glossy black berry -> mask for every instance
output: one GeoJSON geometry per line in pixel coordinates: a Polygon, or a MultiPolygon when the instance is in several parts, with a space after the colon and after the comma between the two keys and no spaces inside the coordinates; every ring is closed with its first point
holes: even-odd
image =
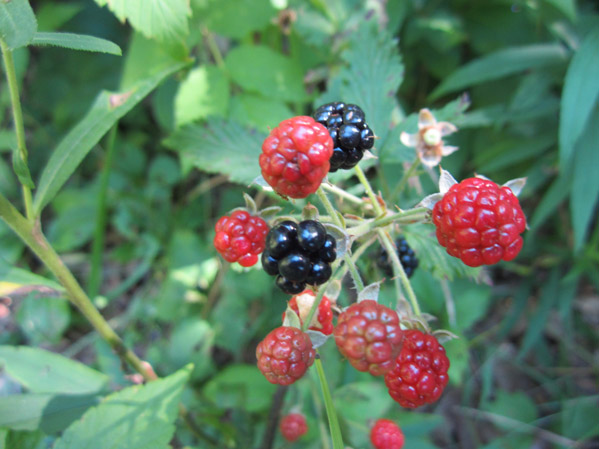
{"type": "Polygon", "coordinates": [[[279,224],[270,230],[266,238],[265,247],[265,251],[269,253],[273,258],[278,259],[286,254],[295,247],[295,245],[297,230],[291,230],[283,224],[279,224]]]}
{"type": "Polygon", "coordinates": [[[329,263],[333,262],[336,258],[336,241],[331,235],[327,235],[325,242],[322,247],[319,251],[318,255],[321,260],[325,262],[329,263]]]}
{"type": "Polygon", "coordinates": [[[318,285],[322,284],[326,282],[331,278],[332,270],[329,264],[323,261],[317,261],[312,263],[310,269],[306,282],[312,285],[318,285]]]}
{"type": "Polygon", "coordinates": [[[330,172],[334,172],[340,169],[349,169],[353,167],[362,159],[364,150],[371,149],[374,145],[374,134],[365,122],[365,115],[362,109],[358,106],[354,104],[346,104],[342,102],[335,102],[326,104],[319,107],[314,114],[314,119],[326,126],[334,143],[334,152],[330,159],[330,172]]]}
{"type": "Polygon", "coordinates": [[[301,253],[296,253],[294,252],[282,258],[279,262],[278,267],[280,275],[294,282],[301,282],[305,280],[309,273],[311,263],[309,257],[301,253]]]}
{"type": "Polygon", "coordinates": [[[298,228],[298,244],[303,250],[309,253],[317,252],[324,245],[327,235],[326,230],[322,224],[314,220],[306,220],[299,223],[298,228]]]}
{"type": "Polygon", "coordinates": [[[277,275],[279,272],[278,264],[278,260],[274,258],[266,251],[264,251],[261,256],[262,265],[265,271],[270,275],[277,275]]]}
{"type": "MultiPolygon", "coordinates": [[[[407,276],[411,277],[418,266],[419,262],[412,248],[408,244],[405,238],[399,237],[396,242],[397,251],[398,257],[407,276]]],[[[387,276],[393,276],[393,270],[391,262],[386,251],[382,249],[377,260],[377,264],[387,276]]]]}
{"type": "Polygon", "coordinates": [[[279,275],[276,279],[276,285],[285,293],[292,295],[300,293],[304,290],[306,286],[306,282],[294,282],[289,280],[284,277],[279,275]]]}

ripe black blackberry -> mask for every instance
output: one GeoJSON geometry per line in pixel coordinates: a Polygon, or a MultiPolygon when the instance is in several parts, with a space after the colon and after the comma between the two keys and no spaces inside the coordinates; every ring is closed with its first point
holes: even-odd
{"type": "Polygon", "coordinates": [[[374,143],[374,134],[365,122],[365,115],[362,109],[358,106],[354,104],[348,104],[341,102],[336,102],[323,105],[318,108],[312,117],[327,128],[334,143],[333,154],[330,159],[330,168],[329,172],[336,172],[339,168],[348,169],[352,168],[362,159],[364,151],[373,147],[374,143]]]}
{"type": "MultiPolygon", "coordinates": [[[[419,263],[414,251],[408,244],[404,237],[400,236],[396,241],[398,257],[408,278],[412,276],[419,263]]],[[[389,277],[393,276],[393,271],[390,259],[387,252],[384,248],[381,248],[379,256],[377,260],[377,264],[382,271],[389,277]]]]}
{"type": "Polygon", "coordinates": [[[302,292],[307,284],[314,285],[319,285],[327,281],[332,273],[330,265],[336,258],[336,241],[326,230],[322,224],[314,220],[306,220],[299,223],[288,221],[283,221],[271,229],[266,237],[265,248],[261,256],[264,269],[269,275],[277,276],[276,285],[284,292],[288,294],[296,294],[302,292]]]}

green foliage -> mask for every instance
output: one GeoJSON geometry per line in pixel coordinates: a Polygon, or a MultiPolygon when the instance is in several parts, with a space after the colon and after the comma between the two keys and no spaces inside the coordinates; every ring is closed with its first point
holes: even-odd
{"type": "Polygon", "coordinates": [[[12,0],[8,2],[4,1],[0,2],[0,39],[12,50],[29,44],[33,38],[37,28],[37,22],[28,0],[12,0]]]}
{"type": "Polygon", "coordinates": [[[70,33],[42,32],[36,32],[31,42],[31,45],[40,46],[55,46],[77,50],[105,53],[111,54],[119,56],[122,54],[120,48],[115,44],[109,41],[92,36],[74,34],[70,33]]]}

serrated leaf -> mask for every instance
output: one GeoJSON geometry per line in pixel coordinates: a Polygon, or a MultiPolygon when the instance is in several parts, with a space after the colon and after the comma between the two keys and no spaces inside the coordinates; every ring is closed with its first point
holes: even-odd
{"type": "Polygon", "coordinates": [[[154,75],[139,82],[125,92],[112,92],[104,91],[100,93],[93,105],[86,115],[63,139],[56,147],[42,173],[34,200],[33,207],[35,214],[39,215],[44,207],[48,204],[79,165],[83,159],[114,124],[152,91],[165,78],[183,67],[185,63],[176,63],[154,75]]]}
{"type": "Polygon", "coordinates": [[[178,414],[178,407],[183,388],[188,380],[193,366],[189,365],[183,369],[163,379],[156,380],[144,385],[129,387],[109,396],[99,405],[88,410],[81,419],[70,426],[56,443],[53,449],[167,449],[175,430],[174,422],[178,414]]]}
{"type": "Polygon", "coordinates": [[[107,376],[80,363],[51,352],[36,348],[21,346],[12,346],[2,345],[0,349],[0,363],[8,374],[18,381],[30,391],[36,393],[54,393],[85,394],[96,393],[104,390],[109,380],[107,376]]]}
{"type": "Polygon", "coordinates": [[[32,9],[28,0],[12,0],[10,1],[0,1],[0,39],[4,41],[10,50],[13,50],[20,47],[28,45],[31,41],[37,29],[37,23],[32,9]]]}
{"type": "Polygon", "coordinates": [[[220,69],[214,66],[203,66],[190,71],[187,77],[180,85],[177,93],[175,97],[175,120],[177,127],[194,121],[212,116],[224,116],[227,109],[229,98],[229,85],[228,81],[220,69]]]}
{"type": "Polygon", "coordinates": [[[30,45],[41,46],[54,46],[76,50],[93,52],[106,53],[120,56],[122,52],[119,46],[112,42],[105,39],[87,35],[83,35],[71,33],[55,32],[36,32],[30,45]]]}
{"type": "Polygon", "coordinates": [[[429,100],[434,100],[448,93],[457,91],[472,86],[497,79],[529,69],[561,64],[567,62],[568,52],[559,44],[536,44],[526,46],[506,48],[484,56],[461,67],[446,78],[429,96],[429,100]]]}
{"type": "MultiPolygon", "coordinates": [[[[590,118],[599,97],[599,77],[595,76],[599,71],[599,57],[596,52],[599,47],[599,26],[596,26],[586,37],[572,59],[567,71],[562,92],[559,129],[560,157],[560,164],[565,167],[570,163],[576,143],[582,134],[590,118]]],[[[597,127],[596,123],[591,126],[597,127]]]]}
{"type": "Polygon", "coordinates": [[[47,434],[53,434],[61,431],[68,427],[73,421],[77,419],[90,407],[98,404],[100,397],[96,395],[76,395],[39,393],[37,394],[24,394],[4,396],[0,396],[0,426],[16,430],[35,430],[39,428],[47,434]]]}
{"type": "Polygon", "coordinates": [[[120,21],[128,20],[132,27],[143,34],[147,37],[156,39],[160,41],[182,41],[189,34],[188,19],[191,14],[189,0],[95,0],[98,5],[103,6],[107,6],[116,16],[120,21]]]}
{"type": "Polygon", "coordinates": [[[228,175],[231,181],[246,185],[251,184],[256,178],[256,174],[261,172],[258,161],[261,151],[261,146],[266,135],[243,127],[235,122],[225,120],[213,119],[202,125],[189,125],[176,131],[163,143],[168,147],[186,157],[199,169],[206,172],[224,174],[228,175]]]}
{"type": "MultiPolygon", "coordinates": [[[[225,59],[227,69],[234,82],[251,92],[258,92],[266,97],[293,102],[302,102],[308,98],[303,83],[303,72],[300,65],[293,59],[276,52],[265,46],[251,45],[240,45],[229,52],[225,59]]],[[[273,126],[278,125],[274,122],[273,126]]]]}
{"type": "Polygon", "coordinates": [[[277,11],[269,0],[217,0],[208,3],[205,13],[201,11],[204,15],[202,19],[210,30],[220,35],[236,39],[241,39],[253,31],[258,31],[268,26],[276,15],[277,11]]]}

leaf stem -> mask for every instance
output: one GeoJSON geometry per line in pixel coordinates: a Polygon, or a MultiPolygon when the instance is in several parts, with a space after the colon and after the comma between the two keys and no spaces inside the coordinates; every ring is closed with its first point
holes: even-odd
{"type": "Polygon", "coordinates": [[[324,182],[321,185],[324,189],[338,196],[351,202],[359,205],[363,205],[363,200],[360,198],[332,184],[324,182]]]}
{"type": "Polygon", "coordinates": [[[344,447],[342,436],[335,408],[332,399],[320,357],[320,354],[317,352],[314,364],[315,364],[319,380],[323,395],[325,405],[325,409],[327,414],[332,441],[333,445],[333,449],[343,449],[344,447]]]}
{"type": "MultiPolygon", "coordinates": [[[[332,219],[334,224],[343,229],[345,228],[339,217],[339,214],[332,204],[321,186],[318,189],[316,193],[325,208],[332,219]]],[[[344,255],[344,260],[348,267],[357,290],[360,291],[364,289],[364,284],[358,271],[355,263],[349,255],[349,248],[344,255]]]]}
{"type": "MultiPolygon", "coordinates": [[[[8,86],[10,94],[15,133],[17,138],[18,156],[24,164],[27,164],[27,152],[24,126],[22,110],[19,95],[18,85],[12,52],[4,40],[0,38],[0,46],[2,53],[8,86]]],[[[27,220],[33,221],[32,195],[30,187],[21,182],[22,186],[23,198],[27,220]]]]}
{"type": "Polygon", "coordinates": [[[155,380],[156,376],[151,369],[147,369],[143,361],[136,356],[124,343],[94,306],[73,275],[47,241],[38,226],[26,219],[4,196],[0,194],[0,216],[5,222],[39,258],[44,264],[56,277],[66,291],[68,299],[77,307],[102,337],[113,349],[122,360],[127,363],[143,376],[146,381],[155,380]]]}
{"type": "Polygon", "coordinates": [[[104,249],[107,214],[106,206],[108,185],[114,150],[118,124],[118,120],[107,135],[106,148],[106,153],[104,159],[104,165],[100,176],[100,184],[96,208],[96,222],[92,247],[90,275],[88,281],[88,291],[90,298],[95,298],[98,294],[102,276],[102,257],[104,249]]]}

